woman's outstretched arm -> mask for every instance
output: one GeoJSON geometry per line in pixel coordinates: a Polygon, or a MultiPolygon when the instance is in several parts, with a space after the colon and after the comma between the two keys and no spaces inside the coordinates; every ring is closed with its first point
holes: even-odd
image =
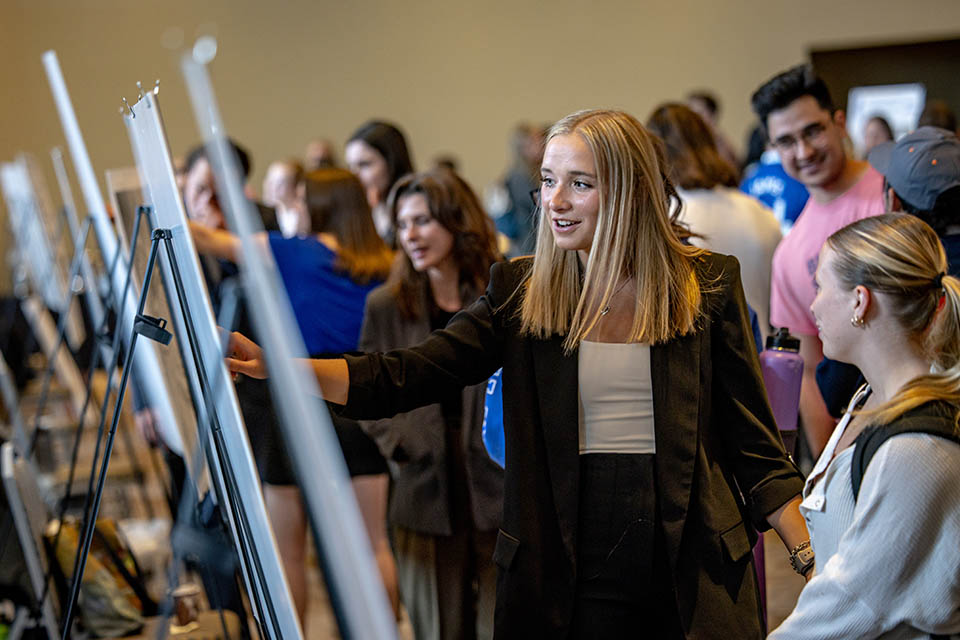
{"type": "MultiPolygon", "coordinates": [[[[307,372],[315,376],[324,399],[335,404],[346,404],[349,390],[349,374],[346,361],[340,357],[332,359],[300,359],[307,372]]],[[[254,378],[265,379],[268,373],[262,350],[258,345],[238,332],[232,332],[228,347],[228,355],[224,362],[231,373],[240,373],[254,378]]]]}
{"type": "MultiPolygon", "coordinates": [[[[355,419],[379,419],[438,402],[466,386],[481,383],[503,365],[503,354],[510,331],[503,329],[500,319],[514,317],[515,307],[506,308],[503,301],[515,292],[525,272],[526,264],[500,264],[493,265],[488,293],[457,314],[443,330],[437,330],[417,346],[380,353],[344,354],[344,358],[303,360],[305,368],[315,376],[326,401],[344,405],[343,415],[355,419]]],[[[240,334],[234,333],[231,337],[226,365],[230,371],[258,378],[267,378],[267,369],[260,347],[240,334]]]]}
{"type": "Polygon", "coordinates": [[[240,246],[238,237],[226,230],[208,227],[192,220],[188,221],[189,229],[198,252],[205,255],[209,255],[233,262],[237,262],[240,246]]]}

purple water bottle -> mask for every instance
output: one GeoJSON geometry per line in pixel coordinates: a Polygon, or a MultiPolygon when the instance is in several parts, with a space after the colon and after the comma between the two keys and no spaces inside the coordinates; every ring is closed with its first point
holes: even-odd
{"type": "Polygon", "coordinates": [[[787,452],[791,453],[795,445],[801,384],[803,371],[803,359],[799,354],[800,340],[790,334],[788,328],[782,327],[766,339],[766,347],[759,357],[764,381],[775,419],[787,452]]]}

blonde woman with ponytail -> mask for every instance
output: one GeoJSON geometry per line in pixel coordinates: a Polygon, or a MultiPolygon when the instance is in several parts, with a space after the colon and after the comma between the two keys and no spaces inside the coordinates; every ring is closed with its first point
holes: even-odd
{"type": "MultiPolygon", "coordinates": [[[[774,526],[790,549],[806,541],[806,529],[798,509],[802,477],[785,455],[763,387],[736,260],[689,246],[669,214],[675,196],[657,140],[634,117],[619,111],[582,111],[562,119],[549,132],[542,161],[538,235],[535,256],[493,266],[486,294],[417,346],[407,349],[309,363],[328,400],[345,404],[345,413],[360,418],[382,418],[427,404],[485,379],[502,366],[506,466],[502,522],[493,555],[498,571],[495,638],[762,638],[764,633],[751,551],[758,531],[774,526]]],[[[254,376],[266,376],[259,347],[236,335],[228,368],[254,376]]]]}
{"type": "Polygon", "coordinates": [[[770,637],[779,640],[870,638],[910,639],[948,637],[960,632],[960,301],[960,280],[948,274],[946,255],[936,233],[920,218],[907,214],[886,214],[851,224],[830,236],[821,252],[816,276],[819,290],[811,307],[827,357],[857,365],[867,381],[851,402],[806,483],[801,509],[808,523],[817,557],[815,574],[801,594],[796,609],[770,637]]]}

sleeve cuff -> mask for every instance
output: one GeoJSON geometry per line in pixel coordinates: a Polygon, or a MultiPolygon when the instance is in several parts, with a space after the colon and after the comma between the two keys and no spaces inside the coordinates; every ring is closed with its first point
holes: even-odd
{"type": "Polygon", "coordinates": [[[785,470],[782,474],[767,480],[754,488],[747,498],[753,523],[757,531],[765,531],[772,528],[767,521],[767,517],[802,492],[804,483],[799,471],[792,472],[785,470]]]}
{"type": "Polygon", "coordinates": [[[347,402],[338,409],[338,415],[354,419],[374,419],[383,416],[375,416],[366,414],[373,405],[374,396],[371,390],[372,385],[370,383],[373,375],[368,356],[360,354],[344,354],[343,357],[347,364],[349,377],[349,386],[347,402]]]}

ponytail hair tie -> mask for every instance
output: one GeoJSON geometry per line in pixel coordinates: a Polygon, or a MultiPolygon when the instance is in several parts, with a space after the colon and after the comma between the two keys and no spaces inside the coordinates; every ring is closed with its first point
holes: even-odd
{"type": "Polygon", "coordinates": [[[936,290],[943,288],[943,279],[947,274],[944,272],[937,274],[932,282],[932,288],[936,290]]]}

